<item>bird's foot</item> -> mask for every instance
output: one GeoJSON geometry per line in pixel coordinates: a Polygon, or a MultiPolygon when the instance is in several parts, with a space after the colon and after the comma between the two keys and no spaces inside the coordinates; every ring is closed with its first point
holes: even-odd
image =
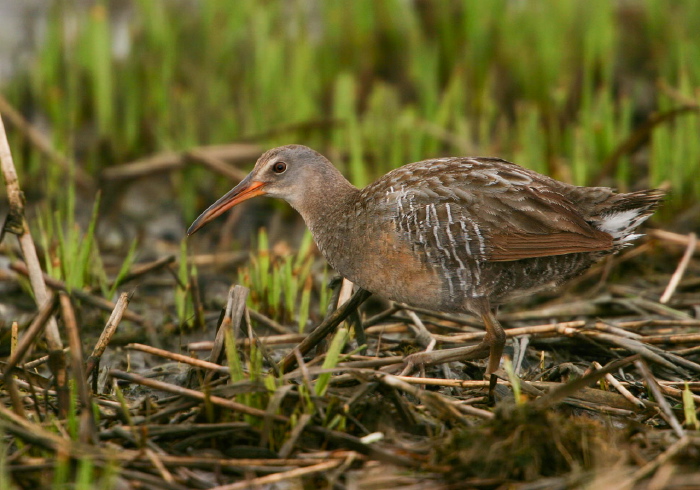
{"type": "Polygon", "coordinates": [[[491,374],[486,376],[489,376],[489,383],[488,396],[489,404],[493,405],[494,403],[495,405],[495,391],[498,379],[497,375],[494,373],[491,374]]]}
{"type": "Polygon", "coordinates": [[[471,346],[447,349],[437,351],[421,352],[409,355],[404,360],[404,364],[405,368],[402,375],[412,372],[417,366],[431,366],[449,362],[482,359],[489,356],[490,349],[490,345],[485,343],[481,343],[475,346],[471,346]]]}

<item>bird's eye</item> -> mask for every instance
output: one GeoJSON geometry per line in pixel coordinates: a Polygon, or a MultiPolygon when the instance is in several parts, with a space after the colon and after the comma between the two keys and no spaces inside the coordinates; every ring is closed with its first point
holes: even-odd
{"type": "Polygon", "coordinates": [[[272,169],[275,173],[280,174],[284,172],[287,168],[287,164],[285,162],[279,161],[281,162],[276,162],[272,167],[272,169]]]}

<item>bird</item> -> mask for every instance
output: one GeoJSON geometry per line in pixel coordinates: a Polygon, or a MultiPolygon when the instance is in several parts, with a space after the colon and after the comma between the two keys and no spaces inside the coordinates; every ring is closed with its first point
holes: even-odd
{"type": "Polygon", "coordinates": [[[496,317],[497,307],[516,298],[557,286],[583,272],[600,259],[630,245],[640,235],[635,229],[657,209],[665,194],[658,188],[620,194],[609,187],[585,187],[568,184],[496,157],[453,157],[429,159],[398,167],[362,189],[353,186],[325,156],[304,145],[288,145],[268,150],[258,159],[252,171],[241,182],[206,209],[187,230],[188,237],[233,206],[260,195],[283,199],[300,213],[324,258],[338,273],[369,292],[400,303],[450,313],[471,313],[483,319],[486,335],[478,345],[413,354],[407,358],[410,364],[431,364],[488,358],[485,374],[494,381],[507,337],[496,317]]]}

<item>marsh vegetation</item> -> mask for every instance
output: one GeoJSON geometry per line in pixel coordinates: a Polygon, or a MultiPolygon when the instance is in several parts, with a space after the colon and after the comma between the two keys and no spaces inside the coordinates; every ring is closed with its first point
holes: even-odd
{"type": "MultiPolygon", "coordinates": [[[[292,488],[689,488],[699,479],[700,437],[696,408],[700,399],[700,265],[694,233],[700,226],[700,2],[689,0],[489,2],[453,1],[137,1],[53,2],[41,12],[43,32],[31,54],[0,85],[0,109],[25,201],[25,212],[52,299],[37,306],[22,252],[11,232],[0,241],[0,349],[2,357],[0,488],[241,488],[285,482],[292,488]],[[358,187],[405,163],[449,155],[498,156],[564,181],[630,190],[661,186],[670,197],[646,227],[646,238],[557,291],[506,305],[499,316],[512,338],[508,368],[492,401],[486,398],[482,362],[433,367],[413,378],[400,376],[403,356],[417,350],[414,314],[373,297],[313,348],[296,356],[293,349],[320,324],[328,326],[347,297],[328,287],[335,273],[322,260],[300,218],[286,205],[269,200],[253,200],[187,241],[184,231],[201,210],[240,180],[265,149],[287,143],[302,143],[327,154],[358,187]],[[39,332],[53,313],[66,354],[39,332]],[[363,322],[366,339],[358,343],[356,322],[363,322]]],[[[419,320],[441,347],[479,341],[484,332],[473,319],[416,311],[419,320]]],[[[9,213],[9,194],[0,188],[0,217],[9,213]]]]}

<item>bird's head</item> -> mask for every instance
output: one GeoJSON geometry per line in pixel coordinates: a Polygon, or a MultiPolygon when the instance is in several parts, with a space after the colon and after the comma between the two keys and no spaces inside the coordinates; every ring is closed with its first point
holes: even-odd
{"type": "Polygon", "coordinates": [[[324,156],[308,147],[300,145],[289,145],[269,150],[259,158],[250,174],[237,185],[208,208],[195,220],[187,231],[187,235],[192,235],[206,224],[237,204],[254,197],[264,195],[283,199],[298,209],[307,198],[308,191],[323,185],[323,180],[327,178],[336,178],[340,174],[324,156]]]}

